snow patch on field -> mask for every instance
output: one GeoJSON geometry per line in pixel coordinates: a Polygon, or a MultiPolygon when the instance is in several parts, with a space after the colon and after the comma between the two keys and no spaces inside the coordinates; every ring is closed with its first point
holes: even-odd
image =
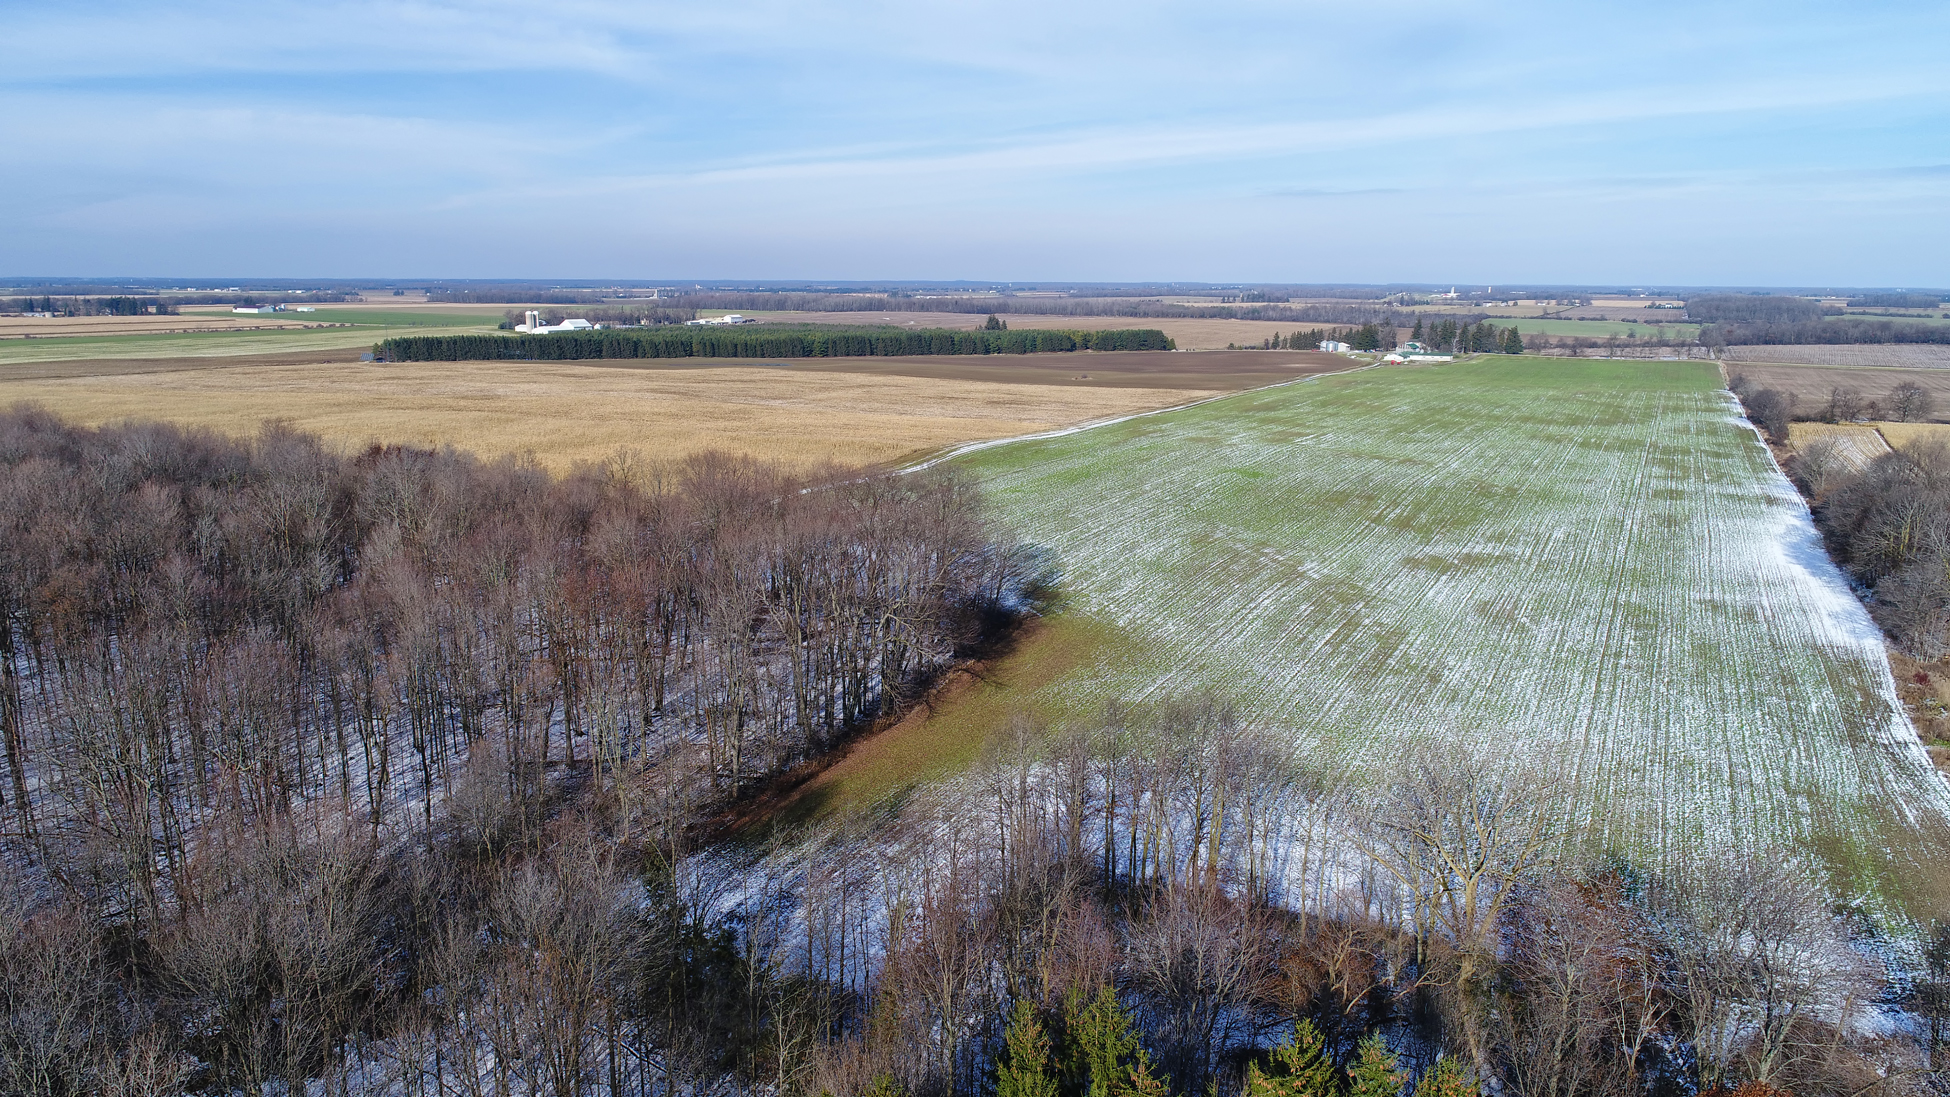
{"type": "Polygon", "coordinates": [[[1206,688],[1232,698],[1262,723],[1289,728],[1296,754],[1353,775],[1379,772],[1428,743],[1563,768],[1599,841],[1672,857],[1709,847],[1753,848],[1838,834],[1857,849],[1878,848],[1881,817],[1950,816],[1950,797],[1902,715],[1875,626],[1823,551],[1806,508],[1706,365],[1553,362],[1366,373],[1238,396],[1183,411],[966,456],[1004,518],[1061,556],[1076,612],[1112,622],[1141,640],[1143,652],[1106,658],[1049,688],[1057,704],[1085,713],[1111,696],[1134,700],[1206,688]]]}

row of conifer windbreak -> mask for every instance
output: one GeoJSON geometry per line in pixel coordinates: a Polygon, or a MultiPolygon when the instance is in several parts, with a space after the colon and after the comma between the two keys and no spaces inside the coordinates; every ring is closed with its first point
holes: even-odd
{"type": "Polygon", "coordinates": [[[622,331],[610,330],[510,336],[480,335],[417,336],[388,339],[374,345],[375,357],[389,361],[577,360],[592,359],[734,358],[789,358],[981,355],[1177,349],[1174,341],[1156,329],[1093,331],[976,331],[809,327],[789,330],[704,330],[693,328],[622,331]]]}

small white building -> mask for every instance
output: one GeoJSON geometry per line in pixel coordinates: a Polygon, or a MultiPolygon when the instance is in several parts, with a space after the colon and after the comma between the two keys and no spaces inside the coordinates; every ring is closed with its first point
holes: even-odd
{"type": "Polygon", "coordinates": [[[1318,343],[1318,350],[1331,353],[1344,353],[1350,351],[1351,347],[1347,343],[1334,340],[1324,340],[1318,343]]]}
{"type": "Polygon", "coordinates": [[[1384,362],[1398,364],[1408,362],[1446,362],[1455,360],[1453,354],[1440,352],[1427,348],[1418,342],[1409,341],[1383,358],[1384,362]]]}
{"type": "Polygon", "coordinates": [[[280,304],[271,304],[269,305],[245,306],[233,306],[233,314],[270,314],[284,310],[284,306],[280,304]]]}
{"type": "Polygon", "coordinates": [[[714,326],[744,324],[758,322],[738,314],[729,314],[716,318],[702,318],[686,322],[687,326],[714,326]]]}

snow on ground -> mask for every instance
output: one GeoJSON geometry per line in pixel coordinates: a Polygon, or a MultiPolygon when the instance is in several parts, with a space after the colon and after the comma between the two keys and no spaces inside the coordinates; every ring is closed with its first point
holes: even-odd
{"type": "Polygon", "coordinates": [[[1075,611],[1118,625],[1134,643],[1047,688],[1079,712],[1112,697],[1138,699],[1207,688],[1233,698],[1258,720],[1290,729],[1299,754],[1355,774],[1376,772],[1425,744],[1561,768],[1597,841],[1673,861],[1705,847],[1757,849],[1821,838],[1873,856],[1885,816],[1950,815],[1950,797],[1901,713],[1874,625],[1823,552],[1804,506],[1732,404],[1711,364],[1492,359],[1432,369],[1371,371],[1266,390],[1074,434],[989,448],[961,459],[985,483],[1001,515],[1061,555],[1075,611]]]}

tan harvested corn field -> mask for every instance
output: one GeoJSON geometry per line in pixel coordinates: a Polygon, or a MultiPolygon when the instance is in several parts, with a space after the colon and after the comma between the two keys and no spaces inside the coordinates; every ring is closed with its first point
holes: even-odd
{"type": "Polygon", "coordinates": [[[1875,425],[1854,423],[1832,424],[1813,422],[1792,423],[1790,435],[1790,448],[1799,453],[1815,442],[1826,442],[1832,445],[1836,458],[1851,471],[1861,472],[1875,460],[1891,451],[1891,446],[1875,425]]]}
{"type": "Polygon", "coordinates": [[[351,448],[372,442],[454,446],[487,456],[526,453],[557,470],[632,448],[649,460],[674,459],[713,447],[803,466],[825,461],[876,465],[970,440],[1023,434],[1192,400],[1235,385],[1215,384],[1212,389],[1124,384],[1055,384],[751,366],[659,369],[626,369],[563,363],[289,363],[225,365],[206,360],[174,369],[158,361],[137,369],[39,369],[29,376],[0,374],[0,405],[32,401],[79,422],[98,424],[132,418],[157,418],[234,434],[253,432],[266,419],[282,419],[351,448]]]}

